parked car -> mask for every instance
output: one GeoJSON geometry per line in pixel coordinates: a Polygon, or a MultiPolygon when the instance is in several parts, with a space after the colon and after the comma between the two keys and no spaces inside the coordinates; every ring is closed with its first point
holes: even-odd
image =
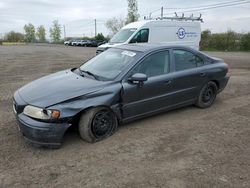
{"type": "Polygon", "coordinates": [[[89,40],[89,42],[88,46],[91,47],[97,47],[98,44],[96,40],[89,40]]]}
{"type": "Polygon", "coordinates": [[[80,44],[80,46],[84,46],[85,47],[90,46],[91,43],[90,40],[82,40],[80,44]]]}
{"type": "Polygon", "coordinates": [[[78,46],[78,45],[80,42],[80,40],[76,40],[72,41],[71,45],[74,46],[78,46]]]}
{"type": "Polygon", "coordinates": [[[79,128],[79,132],[82,139],[88,142],[96,142],[111,136],[116,130],[118,125],[124,123],[165,111],[193,104],[201,108],[205,108],[209,107],[214,103],[217,94],[223,90],[227,84],[229,79],[228,72],[228,65],[221,59],[211,57],[188,47],[172,46],[133,44],[135,45],[125,45],[109,49],[91,59],[79,67],[65,70],[43,77],[28,84],[17,90],[14,95],[13,108],[17,118],[19,128],[25,138],[31,142],[42,145],[47,145],[60,146],[65,132],[70,127],[76,122],[79,128]]]}
{"type": "Polygon", "coordinates": [[[72,40],[65,41],[64,44],[67,45],[72,46],[78,41],[80,40],[74,39],[70,39],[72,40]]]}
{"type": "Polygon", "coordinates": [[[77,40],[71,43],[73,44],[71,45],[76,46],[85,46],[85,47],[90,45],[90,44],[89,40],[77,40]]]}
{"type": "Polygon", "coordinates": [[[89,46],[92,47],[97,47],[101,45],[106,43],[106,41],[100,40],[90,40],[89,46]]]}
{"type": "Polygon", "coordinates": [[[76,40],[72,42],[72,46],[81,46],[82,44],[82,40],[76,40]]]}
{"type": "Polygon", "coordinates": [[[69,41],[64,41],[64,45],[72,45],[70,44],[74,41],[72,40],[67,40],[69,41]]]}

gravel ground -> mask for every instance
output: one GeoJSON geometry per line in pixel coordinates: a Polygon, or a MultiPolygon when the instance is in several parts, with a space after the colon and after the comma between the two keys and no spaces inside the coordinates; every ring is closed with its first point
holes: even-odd
{"type": "Polygon", "coordinates": [[[172,111],[124,125],[111,137],[101,142],[91,144],[83,142],[75,130],[66,133],[63,146],[59,149],[55,150],[43,148],[36,148],[26,142],[17,130],[15,118],[12,111],[12,103],[11,99],[15,90],[27,83],[44,75],[68,68],[77,66],[95,54],[95,48],[66,47],[59,45],[25,45],[23,46],[0,46],[0,162],[0,187],[15,187],[19,188],[34,187],[107,187],[111,188],[122,187],[227,187],[250,187],[250,77],[250,53],[208,52],[212,55],[223,58],[230,65],[231,79],[223,93],[219,94],[215,103],[211,108],[202,110],[192,106],[172,111]]]}

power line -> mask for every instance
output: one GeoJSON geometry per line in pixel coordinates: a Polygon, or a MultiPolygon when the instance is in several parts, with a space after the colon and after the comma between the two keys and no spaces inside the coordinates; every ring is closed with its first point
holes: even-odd
{"type": "Polygon", "coordinates": [[[154,10],[150,12],[146,13],[140,16],[142,16],[142,17],[153,13],[158,11],[162,9],[160,8],[155,10],[154,10]]]}
{"type": "MultiPolygon", "coordinates": [[[[241,5],[250,3],[250,1],[244,0],[233,0],[235,1],[230,1],[226,2],[213,4],[207,5],[195,6],[191,7],[187,7],[183,8],[179,7],[173,8],[175,7],[163,8],[166,10],[182,10],[184,11],[180,11],[176,12],[177,13],[198,12],[196,11],[208,10],[218,8],[228,7],[233,6],[241,5]]],[[[154,10],[146,14],[143,14],[142,17],[149,15],[149,18],[151,18],[152,13],[162,10],[161,8],[154,10]]],[[[163,15],[170,15],[174,14],[175,12],[171,12],[163,15]]]]}
{"type": "Polygon", "coordinates": [[[246,0],[236,0],[234,1],[230,1],[221,3],[211,4],[199,6],[187,7],[177,7],[163,8],[166,9],[192,9],[201,8],[220,5],[225,5],[235,3],[246,2],[246,0]]]}
{"type": "MultiPolygon", "coordinates": [[[[191,10],[183,11],[176,12],[178,15],[178,13],[183,13],[194,12],[206,10],[221,8],[233,6],[241,5],[250,3],[250,1],[244,1],[246,2],[238,3],[230,4],[226,5],[212,6],[214,7],[200,8],[191,10]]],[[[166,14],[163,15],[170,15],[176,13],[174,12],[166,14]]]]}

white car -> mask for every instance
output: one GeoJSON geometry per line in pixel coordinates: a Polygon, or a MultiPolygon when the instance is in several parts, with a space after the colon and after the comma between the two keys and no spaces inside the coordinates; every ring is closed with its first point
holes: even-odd
{"type": "Polygon", "coordinates": [[[72,42],[71,45],[74,46],[88,46],[89,42],[86,40],[76,40],[72,42]]]}
{"type": "Polygon", "coordinates": [[[67,40],[69,41],[64,41],[64,45],[71,45],[71,42],[74,40],[67,40]]]}
{"type": "Polygon", "coordinates": [[[75,41],[71,42],[71,45],[74,46],[79,46],[80,42],[80,40],[73,40],[75,41]]]}

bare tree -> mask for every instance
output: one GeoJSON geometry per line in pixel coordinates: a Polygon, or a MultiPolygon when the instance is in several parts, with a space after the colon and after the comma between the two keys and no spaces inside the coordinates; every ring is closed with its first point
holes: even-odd
{"type": "Polygon", "coordinates": [[[138,11],[138,7],[137,0],[127,0],[128,4],[128,12],[126,20],[126,24],[133,22],[138,21],[139,17],[138,11]]]}
{"type": "Polygon", "coordinates": [[[113,35],[119,31],[124,25],[125,22],[124,21],[122,18],[118,18],[114,17],[112,18],[108,20],[107,19],[106,26],[111,33],[111,35],[113,35]]]}

